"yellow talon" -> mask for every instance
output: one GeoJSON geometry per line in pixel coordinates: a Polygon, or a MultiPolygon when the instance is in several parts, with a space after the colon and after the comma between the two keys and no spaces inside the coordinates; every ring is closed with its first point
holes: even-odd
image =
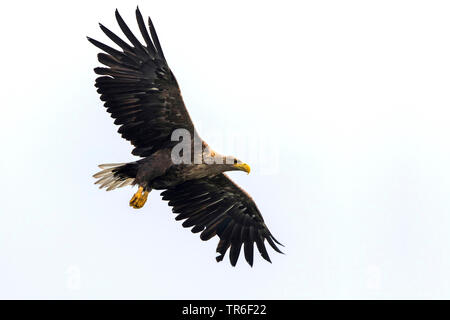
{"type": "Polygon", "coordinates": [[[129,203],[131,207],[135,208],[136,209],[142,208],[144,205],[146,203],[149,192],[147,191],[142,192],[144,191],[143,187],[139,187],[138,191],[134,194],[129,203]]]}

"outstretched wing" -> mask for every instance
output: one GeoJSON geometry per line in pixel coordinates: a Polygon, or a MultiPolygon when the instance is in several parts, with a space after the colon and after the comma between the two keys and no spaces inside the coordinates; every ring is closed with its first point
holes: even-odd
{"type": "Polygon", "coordinates": [[[177,82],[165,59],[156,33],[150,18],[148,20],[150,35],[147,31],[144,21],[138,8],[136,8],[136,17],[139,28],[145,42],[145,46],[135,37],[116,10],[115,15],[121,29],[132,45],[125,42],[107,28],[100,24],[102,31],[116,44],[120,47],[121,51],[112,48],[100,42],[88,37],[89,41],[105,52],[98,53],[98,61],[108,67],[98,67],[93,70],[101,76],[97,78],[95,84],[107,110],[115,120],[115,124],[121,125],[118,132],[135,147],[131,154],[143,157],[148,156],[162,148],[173,146],[176,142],[171,142],[171,135],[174,129],[183,128],[188,130],[194,137],[194,126],[185,107],[177,82]]]}
{"type": "Polygon", "coordinates": [[[280,244],[272,235],[265,224],[263,218],[251,197],[224,174],[195,180],[191,180],[162,192],[163,200],[168,200],[173,212],[177,214],[176,220],[188,219],[183,222],[183,227],[193,227],[191,231],[195,233],[201,232],[200,238],[205,241],[210,239],[215,235],[219,236],[220,240],[216,251],[220,254],[216,259],[219,263],[222,259],[230,247],[230,262],[234,267],[238,259],[243,244],[244,246],[244,256],[249,264],[253,266],[253,251],[255,242],[262,257],[271,262],[264,243],[265,239],[275,251],[282,253],[275,243],[280,244]]]}

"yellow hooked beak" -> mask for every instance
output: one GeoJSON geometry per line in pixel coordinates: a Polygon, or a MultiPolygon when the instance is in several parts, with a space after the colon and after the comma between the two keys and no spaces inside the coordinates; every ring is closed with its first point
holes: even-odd
{"type": "Polygon", "coordinates": [[[244,163],[240,163],[232,165],[240,170],[247,172],[248,175],[250,172],[250,166],[248,164],[244,163]]]}

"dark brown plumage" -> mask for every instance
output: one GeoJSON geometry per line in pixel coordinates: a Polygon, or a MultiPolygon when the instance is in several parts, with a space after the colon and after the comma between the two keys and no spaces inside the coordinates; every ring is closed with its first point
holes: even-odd
{"type": "Polygon", "coordinates": [[[205,241],[210,239],[216,235],[220,237],[220,241],[216,250],[220,255],[216,258],[217,262],[222,260],[226,252],[230,247],[230,259],[232,266],[236,264],[243,243],[245,258],[249,264],[253,265],[253,247],[255,242],[263,258],[270,262],[269,256],[264,245],[264,239],[278,252],[282,253],[274,242],[280,244],[271,234],[264,222],[263,218],[254,202],[249,195],[228,178],[224,173],[210,177],[188,181],[162,192],[163,200],[168,200],[173,212],[177,214],[176,220],[185,220],[182,227],[193,227],[191,231],[195,233],[201,232],[200,238],[205,241]]]}
{"type": "Polygon", "coordinates": [[[153,41],[148,34],[140,11],[136,9],[136,16],[140,30],[146,43],[144,47],[132,33],[116,9],[115,15],[121,29],[125,35],[134,46],[130,46],[108,29],[100,24],[102,31],[124,51],[120,52],[89,37],[90,42],[105,52],[98,54],[98,61],[109,68],[99,67],[93,70],[98,74],[103,76],[96,78],[97,91],[107,110],[115,120],[114,124],[121,125],[118,132],[135,146],[131,154],[145,158],[160,149],[176,144],[168,139],[174,129],[185,128],[194,134],[194,126],[184,105],[177,82],[165,59],[150,18],[148,20],[153,41]]]}
{"type": "MultiPolygon", "coordinates": [[[[127,43],[101,24],[100,29],[120,48],[120,51],[88,37],[89,41],[104,52],[98,54],[98,61],[107,66],[93,69],[99,76],[96,81],[95,85],[102,101],[116,124],[120,126],[118,132],[134,146],[132,154],[143,158],[129,163],[100,165],[103,170],[93,176],[99,179],[96,183],[110,190],[128,185],[139,185],[139,190],[130,201],[130,205],[135,208],[141,208],[147,199],[148,193],[153,189],[162,189],[163,200],[168,200],[173,212],[177,214],[176,220],[184,220],[183,226],[189,228],[195,233],[200,233],[201,240],[208,240],[217,235],[220,239],[217,249],[219,256],[215,259],[220,262],[229,248],[231,264],[235,267],[243,245],[245,260],[253,266],[253,250],[255,244],[262,257],[271,262],[265,246],[265,240],[276,251],[281,253],[276,244],[280,244],[269,231],[257,207],[251,197],[228,178],[223,172],[233,170],[250,171],[250,167],[233,157],[234,161],[230,163],[187,163],[175,164],[171,156],[172,148],[179,142],[171,140],[172,132],[177,129],[186,129],[192,139],[198,135],[186,109],[176,80],[166,61],[153,25],[149,17],[149,35],[139,9],[136,9],[136,18],[145,46],[135,37],[116,10],[116,19],[122,31],[131,44],[127,43]]],[[[206,143],[202,141],[202,158],[217,155],[206,143]]]]}

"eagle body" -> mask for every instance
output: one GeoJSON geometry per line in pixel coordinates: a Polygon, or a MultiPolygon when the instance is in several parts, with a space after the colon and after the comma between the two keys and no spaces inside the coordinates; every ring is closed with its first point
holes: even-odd
{"type": "Polygon", "coordinates": [[[226,164],[210,165],[203,163],[197,164],[193,163],[187,164],[173,164],[171,156],[172,151],[169,149],[162,149],[145,158],[134,162],[123,164],[118,164],[113,168],[106,171],[112,173],[117,180],[133,178],[133,184],[142,186],[144,190],[150,190],[154,189],[159,190],[171,188],[181,183],[191,180],[200,179],[209,176],[213,176],[231,169],[226,164]]]}
{"type": "Polygon", "coordinates": [[[139,187],[130,201],[130,206],[137,209],[142,208],[147,200],[147,196],[153,189],[164,190],[161,194],[176,215],[176,220],[183,220],[183,227],[190,228],[193,233],[200,233],[201,240],[208,240],[216,236],[220,239],[216,250],[219,254],[215,259],[220,262],[229,249],[230,264],[235,266],[242,248],[247,262],[253,266],[254,245],[265,260],[271,262],[265,246],[266,241],[275,251],[282,253],[276,244],[281,245],[273,236],[267,227],[259,210],[251,197],[223,173],[237,170],[249,173],[251,167],[234,157],[225,157],[212,150],[207,143],[199,138],[183,101],[178,84],[166,61],[154,27],[149,17],[147,27],[138,8],[136,8],[136,19],[144,44],[134,36],[116,9],[116,19],[129,44],[101,24],[100,28],[120,49],[114,48],[88,37],[89,41],[104,52],[98,54],[98,61],[106,66],[93,69],[98,76],[95,85],[107,111],[119,126],[118,132],[135,147],[131,153],[141,159],[128,163],[106,164],[100,165],[101,171],[93,176],[98,179],[96,183],[108,191],[130,185],[139,187]],[[174,151],[180,142],[173,138],[173,133],[181,129],[187,133],[188,148],[181,153],[187,157],[182,161],[175,160],[180,153],[174,151]]]}

